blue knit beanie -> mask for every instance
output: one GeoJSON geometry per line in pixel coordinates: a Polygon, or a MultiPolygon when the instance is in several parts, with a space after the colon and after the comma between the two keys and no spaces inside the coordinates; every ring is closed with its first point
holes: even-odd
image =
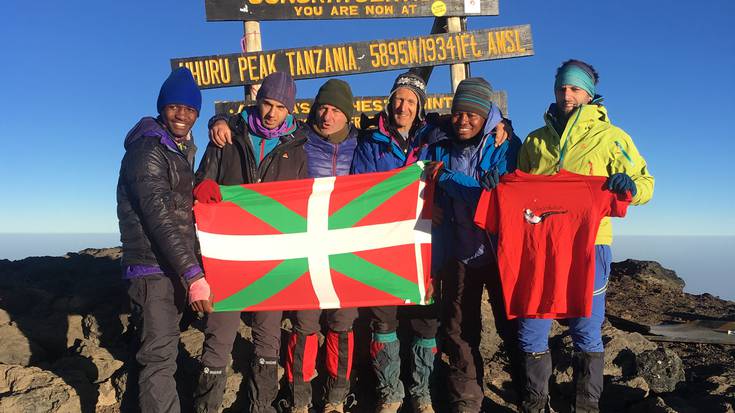
{"type": "Polygon", "coordinates": [[[165,106],[172,104],[180,104],[188,106],[195,109],[199,114],[201,107],[202,98],[201,93],[189,69],[185,67],[180,67],[171,72],[171,73],[161,86],[157,102],[157,107],[158,113],[162,113],[165,106]]]}

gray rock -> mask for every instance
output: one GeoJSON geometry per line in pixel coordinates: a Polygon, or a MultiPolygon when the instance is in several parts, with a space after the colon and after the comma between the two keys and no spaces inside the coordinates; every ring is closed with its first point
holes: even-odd
{"type": "Polygon", "coordinates": [[[611,264],[611,277],[631,277],[638,280],[654,284],[658,284],[683,291],[685,284],[684,280],[677,276],[675,272],[662,266],[658,262],[652,261],[643,261],[628,259],[624,261],[611,264]]]}
{"type": "Polygon", "coordinates": [[[124,361],[116,359],[107,349],[98,347],[97,345],[89,340],[77,340],[74,346],[70,349],[71,355],[59,359],[52,365],[52,370],[62,372],[82,372],[87,380],[92,383],[99,384],[110,379],[111,376],[124,365],[124,361]]]}
{"type": "Polygon", "coordinates": [[[3,309],[0,308],[0,325],[5,325],[10,323],[11,321],[11,317],[8,312],[3,309]]]}
{"type": "Polygon", "coordinates": [[[98,396],[96,404],[96,409],[98,410],[102,408],[116,405],[118,403],[117,396],[117,392],[112,382],[112,379],[109,379],[99,384],[98,389],[97,387],[98,396]]]}
{"type": "Polygon", "coordinates": [[[658,349],[656,344],[648,340],[640,334],[636,333],[631,333],[620,330],[607,323],[603,324],[603,341],[605,344],[605,361],[604,374],[611,376],[629,376],[635,373],[636,369],[636,356],[646,351],[658,349]]]}
{"type": "Polygon", "coordinates": [[[651,390],[657,393],[665,393],[674,391],[678,383],[685,380],[684,370],[682,361],[676,353],[669,349],[663,348],[664,349],[651,350],[643,352],[636,357],[637,374],[647,381],[651,390]]]}
{"type": "Polygon", "coordinates": [[[656,396],[647,398],[641,402],[634,404],[629,410],[630,413],[678,413],[677,411],[668,406],[664,400],[660,397],[656,396]]]}
{"type": "Polygon", "coordinates": [[[617,377],[610,380],[605,384],[603,396],[601,402],[601,409],[604,411],[620,411],[624,410],[631,405],[640,402],[649,396],[649,385],[642,377],[622,378],[617,377]]]}
{"type": "Polygon", "coordinates": [[[61,378],[47,371],[34,367],[27,367],[4,365],[0,365],[0,394],[4,394],[0,399],[0,411],[7,412],[41,412],[76,413],[82,410],[81,400],[76,390],[61,378]]]}
{"type": "Polygon", "coordinates": [[[0,337],[2,337],[2,344],[0,347],[0,363],[24,366],[28,366],[32,362],[46,359],[46,352],[32,340],[28,338],[15,324],[8,324],[0,326],[0,337]]]}

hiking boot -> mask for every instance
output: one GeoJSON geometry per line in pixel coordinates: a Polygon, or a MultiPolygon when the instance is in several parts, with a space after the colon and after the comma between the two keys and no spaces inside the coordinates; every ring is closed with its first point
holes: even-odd
{"type": "Polygon", "coordinates": [[[326,403],[324,407],[323,412],[326,413],[344,413],[344,404],[342,403],[326,403]]]}
{"type": "Polygon", "coordinates": [[[378,413],[397,413],[399,409],[401,406],[401,402],[394,402],[390,403],[386,402],[383,402],[378,405],[375,412],[378,413]]]}
{"type": "Polygon", "coordinates": [[[417,400],[413,399],[415,400],[412,400],[413,411],[416,413],[435,413],[435,411],[432,406],[431,402],[421,402],[417,400]]]}
{"type": "Polygon", "coordinates": [[[248,381],[248,395],[251,405],[251,412],[257,413],[266,412],[274,412],[275,410],[272,406],[273,401],[276,400],[278,389],[278,381],[277,377],[278,373],[277,363],[277,359],[273,358],[257,357],[251,361],[251,375],[248,381]]]}
{"type": "Polygon", "coordinates": [[[576,391],[575,403],[573,407],[572,411],[578,413],[597,413],[600,411],[598,405],[603,388],[604,352],[575,352],[573,359],[573,368],[576,391]]]}
{"type": "Polygon", "coordinates": [[[549,402],[549,381],[552,371],[552,363],[551,356],[548,350],[547,351],[538,353],[524,353],[524,358],[525,382],[520,409],[521,413],[543,413],[548,412],[549,402]]]}
{"type": "Polygon", "coordinates": [[[211,413],[218,412],[222,404],[224,394],[227,380],[226,367],[216,368],[204,367],[199,376],[194,392],[194,405],[196,413],[211,413]]]}

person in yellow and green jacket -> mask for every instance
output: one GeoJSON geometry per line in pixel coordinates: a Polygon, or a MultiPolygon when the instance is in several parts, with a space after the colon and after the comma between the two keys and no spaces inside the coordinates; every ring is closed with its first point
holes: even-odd
{"type": "MultiPolygon", "coordinates": [[[[545,125],[529,134],[519,153],[518,168],[527,173],[550,175],[562,168],[577,174],[609,177],[606,184],[611,191],[619,193],[631,192],[633,205],[644,204],[652,198],[655,179],[649,174],[646,162],[638,151],[629,135],[611,123],[601,97],[595,93],[599,77],[593,66],[578,60],[568,60],[557,69],[554,88],[555,100],[544,116],[545,125]]],[[[595,244],[596,252],[595,284],[591,317],[568,320],[575,348],[574,367],[576,394],[571,411],[579,412],[599,412],[598,402],[603,388],[604,351],[601,334],[605,310],[605,292],[610,271],[612,234],[610,218],[605,218],[601,221],[595,244]]],[[[522,406],[523,412],[542,412],[549,406],[548,385],[552,368],[548,345],[548,336],[552,319],[519,319],[519,346],[524,355],[526,377],[522,406]]]]}

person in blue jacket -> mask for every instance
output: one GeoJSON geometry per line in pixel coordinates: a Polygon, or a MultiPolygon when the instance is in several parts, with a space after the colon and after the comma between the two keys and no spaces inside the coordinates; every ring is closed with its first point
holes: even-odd
{"type": "MultiPolygon", "coordinates": [[[[424,120],[424,108],[426,83],[422,78],[408,71],[398,76],[390,92],[388,107],[377,117],[377,127],[363,130],[354,156],[352,168],[353,173],[383,172],[409,165],[424,157],[427,146],[422,138],[430,128],[424,120]]],[[[376,413],[393,413],[398,411],[405,396],[404,386],[400,379],[400,345],[397,334],[399,306],[381,306],[370,308],[372,330],[371,353],[372,363],[377,379],[377,399],[376,413]]],[[[414,411],[423,413],[434,412],[429,389],[429,379],[433,370],[438,324],[438,312],[436,305],[400,307],[402,318],[409,319],[414,335],[412,347],[411,383],[408,389],[414,411]]]]}
{"type": "MultiPolygon", "coordinates": [[[[496,257],[487,234],[474,224],[475,209],[483,187],[490,188],[497,184],[499,176],[514,170],[521,141],[513,134],[501,145],[494,144],[493,131],[502,122],[502,115],[496,105],[490,101],[491,86],[483,78],[467,78],[458,85],[453,101],[450,121],[433,129],[428,136],[428,159],[438,161],[430,166],[438,170],[436,201],[442,212],[443,219],[433,234],[433,261],[441,267],[442,323],[446,339],[443,350],[449,357],[448,395],[453,412],[479,412],[484,398],[482,389],[483,365],[479,350],[482,329],[480,307],[483,289],[487,289],[495,318],[496,328],[505,344],[506,351],[513,352],[516,328],[505,316],[496,257]]],[[[512,368],[516,364],[511,356],[512,368]]]]}

